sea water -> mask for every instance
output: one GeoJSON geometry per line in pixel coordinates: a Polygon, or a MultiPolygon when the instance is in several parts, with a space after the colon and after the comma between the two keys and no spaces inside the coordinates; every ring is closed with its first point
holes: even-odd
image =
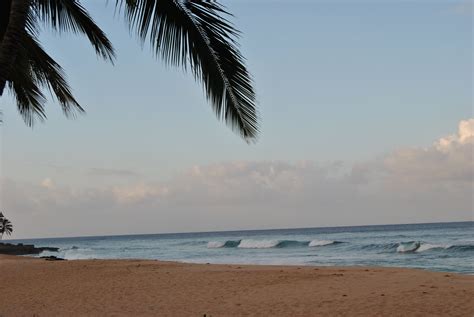
{"type": "Polygon", "coordinates": [[[68,259],[152,259],[199,263],[297,265],[332,266],[374,266],[403,267],[469,274],[474,274],[474,221],[453,223],[362,226],[350,227],[288,229],[191,233],[133,235],[14,240],[10,242],[30,243],[39,246],[60,247],[59,253],[44,252],[39,256],[54,255],[68,259]]]}

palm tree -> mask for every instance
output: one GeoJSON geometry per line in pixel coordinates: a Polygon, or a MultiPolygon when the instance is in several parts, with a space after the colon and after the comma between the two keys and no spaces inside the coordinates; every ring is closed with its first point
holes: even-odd
{"type": "Polygon", "coordinates": [[[11,235],[13,231],[13,227],[11,221],[4,217],[4,216],[0,211],[0,240],[4,238],[3,237],[4,234],[11,235]]]}
{"type": "MultiPolygon", "coordinates": [[[[196,0],[116,0],[115,10],[123,14],[131,31],[138,36],[142,43],[149,42],[157,57],[161,58],[165,63],[190,70],[196,80],[202,83],[207,98],[210,102],[217,116],[248,142],[256,139],[259,130],[255,96],[251,77],[245,66],[243,57],[238,50],[236,39],[239,33],[225,17],[228,13],[223,6],[214,1],[196,0]]],[[[0,97],[3,93],[3,89],[6,85],[16,98],[18,108],[27,125],[32,125],[36,119],[44,120],[46,118],[44,110],[45,98],[40,88],[46,87],[53,92],[66,115],[72,115],[83,110],[72,94],[61,68],[41,47],[38,40],[38,29],[41,22],[61,32],[75,32],[87,36],[97,54],[106,60],[113,62],[115,55],[111,43],[77,0],[0,0],[0,97]]]]}
{"type": "Polygon", "coordinates": [[[4,231],[3,230],[3,219],[5,218],[2,212],[0,212],[0,232],[4,231]]]}

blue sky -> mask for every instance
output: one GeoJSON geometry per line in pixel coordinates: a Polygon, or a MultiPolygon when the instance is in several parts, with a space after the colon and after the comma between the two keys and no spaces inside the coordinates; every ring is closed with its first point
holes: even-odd
{"type": "Polygon", "coordinates": [[[73,121],[65,119],[54,102],[48,103],[48,121],[31,129],[24,126],[10,98],[1,98],[0,103],[5,115],[2,130],[2,178],[21,182],[38,184],[48,178],[58,184],[80,188],[139,182],[158,182],[170,179],[196,165],[203,166],[232,161],[260,162],[265,161],[310,161],[324,163],[342,161],[350,165],[368,161],[400,148],[431,146],[436,139],[455,133],[459,122],[472,117],[472,14],[468,2],[452,1],[252,1],[225,1],[227,7],[236,17],[232,20],[243,33],[240,44],[255,82],[262,119],[262,133],[258,143],[249,146],[216,119],[204,97],[201,87],[187,74],[178,69],[167,67],[154,59],[147,45],[142,50],[137,40],[130,35],[120,15],[113,16],[113,2],[106,6],[104,1],[84,1],[85,5],[115,45],[117,56],[116,66],[99,61],[85,40],[78,37],[59,36],[47,30],[41,34],[41,40],[48,52],[56,58],[65,69],[76,96],[88,113],[73,121]],[[97,169],[129,173],[127,178],[90,177],[90,172],[97,169]]]}

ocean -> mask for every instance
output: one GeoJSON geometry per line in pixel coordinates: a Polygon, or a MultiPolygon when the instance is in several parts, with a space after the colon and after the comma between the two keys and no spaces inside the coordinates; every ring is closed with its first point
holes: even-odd
{"type": "Polygon", "coordinates": [[[68,259],[151,259],[198,263],[244,264],[297,265],[330,266],[379,266],[417,268],[438,271],[474,274],[474,222],[361,226],[347,227],[313,228],[190,233],[107,236],[11,240],[8,242],[17,242],[61,248],[59,252],[44,252],[39,256],[54,255],[68,259]]]}

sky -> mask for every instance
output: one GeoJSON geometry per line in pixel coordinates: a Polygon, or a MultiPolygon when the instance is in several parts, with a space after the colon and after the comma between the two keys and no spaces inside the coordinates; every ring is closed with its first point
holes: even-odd
{"type": "Polygon", "coordinates": [[[4,121],[1,127],[1,208],[14,224],[14,238],[174,232],[450,221],[473,220],[474,137],[473,92],[473,9],[470,1],[223,1],[234,17],[230,20],[243,32],[239,42],[255,84],[261,118],[262,131],[257,144],[248,145],[215,117],[198,83],[181,69],[165,66],[133,37],[110,1],[81,1],[116,46],[117,58],[114,66],[98,59],[86,40],[78,36],[60,35],[45,28],[40,37],[43,46],[65,69],[76,97],[88,113],[74,120],[65,119],[54,100],[47,104],[48,121],[31,129],[24,125],[10,96],[0,98],[4,121]]]}

